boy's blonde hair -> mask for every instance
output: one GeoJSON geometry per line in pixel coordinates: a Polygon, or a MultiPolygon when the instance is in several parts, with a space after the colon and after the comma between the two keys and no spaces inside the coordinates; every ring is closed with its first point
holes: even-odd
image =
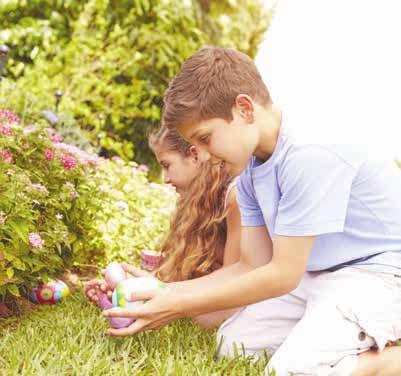
{"type": "Polygon", "coordinates": [[[164,96],[163,122],[167,128],[173,128],[179,125],[193,124],[214,118],[221,118],[227,121],[232,121],[232,111],[237,95],[242,94],[247,94],[255,101],[265,107],[271,104],[270,95],[252,59],[246,55],[233,49],[206,46],[193,55],[182,65],[181,70],[171,82],[164,96]]]}

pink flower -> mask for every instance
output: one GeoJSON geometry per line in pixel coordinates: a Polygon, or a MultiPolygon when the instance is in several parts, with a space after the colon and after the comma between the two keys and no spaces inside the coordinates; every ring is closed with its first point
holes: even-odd
{"type": "Polygon", "coordinates": [[[11,127],[9,124],[0,124],[0,133],[6,136],[12,136],[13,134],[11,127]]]}
{"type": "Polygon", "coordinates": [[[101,163],[102,162],[100,158],[95,154],[94,155],[93,154],[89,160],[89,164],[93,166],[98,167],[101,163]]]}
{"type": "Polygon", "coordinates": [[[78,192],[74,190],[75,191],[73,191],[69,193],[69,197],[72,199],[79,197],[79,193],[78,192]]]}
{"type": "Polygon", "coordinates": [[[36,233],[30,233],[29,236],[29,241],[30,245],[34,248],[39,248],[39,249],[43,248],[44,242],[41,237],[40,234],[36,233]]]}
{"type": "Polygon", "coordinates": [[[137,169],[140,171],[144,172],[148,172],[149,171],[149,167],[148,166],[144,164],[140,164],[137,169]]]}
{"type": "Polygon", "coordinates": [[[70,182],[66,182],[65,185],[68,189],[75,189],[75,185],[74,184],[70,182]]]}
{"type": "Polygon", "coordinates": [[[57,143],[62,142],[64,138],[63,136],[56,133],[54,133],[51,137],[51,139],[53,143],[57,143]]]}
{"type": "Polygon", "coordinates": [[[41,184],[32,184],[27,187],[28,192],[29,191],[38,191],[42,193],[48,193],[48,192],[45,186],[41,184]]]}
{"type": "Polygon", "coordinates": [[[13,163],[13,159],[11,155],[8,151],[4,150],[0,150],[0,156],[5,162],[9,163],[13,163]]]}
{"type": "Polygon", "coordinates": [[[35,125],[27,125],[23,130],[23,134],[25,135],[29,134],[33,132],[37,129],[35,125]]]}
{"type": "Polygon", "coordinates": [[[96,155],[91,155],[87,153],[83,152],[81,152],[78,156],[78,157],[80,164],[84,165],[88,165],[97,166],[98,164],[98,159],[96,155]]]}
{"type": "Polygon", "coordinates": [[[76,160],[71,156],[67,154],[63,154],[60,158],[60,161],[63,165],[64,169],[69,170],[74,169],[76,166],[76,160]]]}
{"type": "Polygon", "coordinates": [[[70,198],[73,199],[79,197],[79,193],[76,191],[75,186],[74,184],[70,182],[66,182],[65,184],[66,188],[70,190],[69,195],[70,198]]]}
{"type": "Polygon", "coordinates": [[[18,116],[14,113],[8,110],[0,110],[0,120],[3,119],[11,123],[20,123],[20,120],[18,116]]]}
{"type": "Polygon", "coordinates": [[[58,143],[62,142],[64,138],[63,136],[58,134],[53,128],[46,128],[45,130],[48,132],[51,138],[51,141],[54,143],[58,143]]]}
{"type": "Polygon", "coordinates": [[[46,149],[44,152],[44,153],[46,160],[51,161],[54,159],[55,155],[54,151],[49,149],[46,149]]]}
{"type": "Polygon", "coordinates": [[[61,143],[54,143],[53,145],[55,149],[60,151],[64,153],[64,154],[68,154],[74,157],[76,161],[83,165],[88,165],[97,166],[100,164],[100,160],[98,156],[95,154],[90,154],[80,149],[75,146],[63,143],[59,142],[61,143]]]}

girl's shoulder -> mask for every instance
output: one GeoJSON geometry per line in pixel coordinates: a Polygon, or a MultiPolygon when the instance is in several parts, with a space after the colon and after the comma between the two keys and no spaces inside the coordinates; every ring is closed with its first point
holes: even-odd
{"type": "Polygon", "coordinates": [[[238,178],[239,177],[234,177],[229,183],[226,188],[224,200],[224,207],[226,207],[228,202],[229,196],[231,192],[236,186],[238,178]]]}

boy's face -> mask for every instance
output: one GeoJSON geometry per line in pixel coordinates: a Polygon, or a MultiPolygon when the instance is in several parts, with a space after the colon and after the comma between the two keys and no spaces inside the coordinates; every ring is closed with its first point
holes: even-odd
{"type": "Polygon", "coordinates": [[[245,115],[240,110],[233,109],[233,119],[230,123],[223,119],[217,118],[211,119],[197,124],[193,124],[177,127],[177,131],[189,142],[197,148],[201,160],[210,160],[217,163],[224,162],[225,167],[232,176],[238,175],[243,171],[256,148],[259,141],[259,133],[255,124],[247,121],[245,115]]]}

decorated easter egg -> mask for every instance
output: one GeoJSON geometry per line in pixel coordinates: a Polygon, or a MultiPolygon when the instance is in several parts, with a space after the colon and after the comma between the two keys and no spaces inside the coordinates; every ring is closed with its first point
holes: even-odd
{"type": "Polygon", "coordinates": [[[143,304],[143,301],[139,301],[133,302],[130,301],[132,294],[143,291],[153,290],[160,289],[168,289],[167,285],[156,278],[152,277],[140,277],[136,278],[130,278],[123,281],[118,284],[113,292],[112,299],[112,303],[114,307],[135,308],[143,304]]]}
{"type": "Polygon", "coordinates": [[[105,272],[105,278],[106,282],[111,289],[114,289],[118,283],[126,279],[126,274],[124,270],[119,263],[115,262],[112,262],[106,267],[105,272]]]}
{"type": "MultiPolygon", "coordinates": [[[[117,317],[108,317],[109,322],[112,327],[117,329],[126,327],[133,323],[135,320],[131,318],[117,317]]],[[[109,300],[106,294],[100,292],[99,297],[99,301],[98,303],[100,307],[104,310],[108,309],[113,308],[113,305],[109,300]]]]}
{"type": "Polygon", "coordinates": [[[61,301],[71,293],[68,287],[63,281],[59,280],[49,280],[48,283],[42,285],[30,291],[30,299],[34,302],[40,304],[48,303],[53,304],[57,303],[61,301]]]}

